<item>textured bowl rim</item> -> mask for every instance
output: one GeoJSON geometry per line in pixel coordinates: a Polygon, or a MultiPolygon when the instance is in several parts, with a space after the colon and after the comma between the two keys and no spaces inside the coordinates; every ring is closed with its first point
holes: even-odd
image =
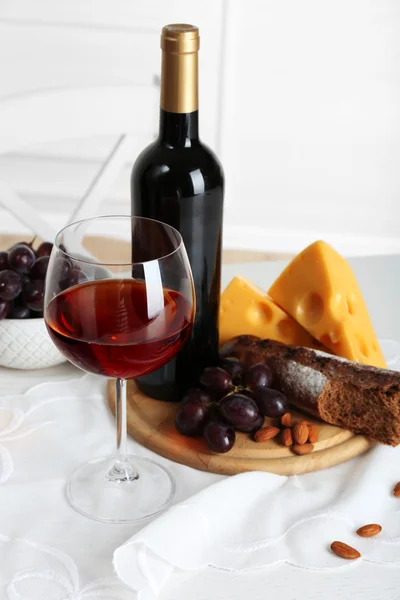
{"type": "Polygon", "coordinates": [[[4,319],[0,320],[0,341],[2,342],[0,356],[0,366],[6,368],[18,370],[33,370],[57,366],[67,361],[66,357],[59,351],[52,341],[48,333],[44,317],[39,318],[17,319],[4,319]],[[22,335],[18,342],[28,354],[36,353],[37,343],[39,339],[41,348],[45,339],[47,360],[40,358],[32,366],[29,356],[9,356],[9,347],[11,343],[13,332],[18,332],[18,335],[22,335]]]}

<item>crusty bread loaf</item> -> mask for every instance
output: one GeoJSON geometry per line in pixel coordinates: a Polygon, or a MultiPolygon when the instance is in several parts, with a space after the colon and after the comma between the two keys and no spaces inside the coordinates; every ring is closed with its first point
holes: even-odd
{"type": "Polygon", "coordinates": [[[269,364],[273,370],[276,378],[274,384],[286,394],[293,405],[331,424],[339,426],[364,435],[379,442],[395,446],[400,443],[400,373],[393,371],[368,366],[318,351],[302,347],[288,346],[272,340],[261,340],[252,336],[240,336],[227,343],[223,350],[225,355],[235,356],[248,365],[261,362],[269,364]]]}

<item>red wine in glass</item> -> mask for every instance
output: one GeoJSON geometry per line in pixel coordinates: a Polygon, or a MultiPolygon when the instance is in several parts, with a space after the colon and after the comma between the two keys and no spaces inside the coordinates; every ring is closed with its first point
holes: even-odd
{"type": "Polygon", "coordinates": [[[49,304],[46,319],[48,331],[55,345],[74,364],[85,371],[113,378],[130,379],[153,371],[168,362],[182,347],[189,336],[193,317],[192,312],[193,308],[179,292],[161,288],[152,289],[143,282],[132,279],[109,279],[82,283],[72,287],[54,297],[49,304]]]}

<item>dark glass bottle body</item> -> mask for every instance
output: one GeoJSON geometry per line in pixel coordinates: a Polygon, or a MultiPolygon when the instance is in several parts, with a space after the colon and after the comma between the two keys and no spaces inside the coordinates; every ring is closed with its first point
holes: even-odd
{"type": "Polygon", "coordinates": [[[159,138],[140,154],[133,167],[131,181],[132,214],[160,220],[174,226],[182,235],[191,264],[196,294],[196,315],[191,335],[185,346],[175,358],[162,368],[136,381],[141,391],[154,398],[170,401],[180,400],[185,391],[196,384],[203,368],[216,362],[218,357],[218,320],[220,289],[224,180],[221,166],[214,154],[198,139],[198,111],[187,113],[173,113],[161,110],[159,138]]]}

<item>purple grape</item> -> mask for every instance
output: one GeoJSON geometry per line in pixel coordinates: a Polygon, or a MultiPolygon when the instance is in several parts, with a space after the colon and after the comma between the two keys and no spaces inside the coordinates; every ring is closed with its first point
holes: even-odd
{"type": "Polygon", "coordinates": [[[53,276],[55,281],[58,281],[59,286],[61,290],[65,290],[69,286],[68,279],[70,274],[72,270],[72,265],[70,261],[65,258],[59,257],[55,263],[53,276]]]}
{"type": "Polygon", "coordinates": [[[236,429],[250,431],[255,422],[258,418],[260,413],[256,402],[250,398],[240,393],[235,393],[224,397],[220,400],[219,407],[220,412],[224,420],[235,427],[236,429]]]}
{"type": "Polygon", "coordinates": [[[11,301],[15,299],[20,293],[22,288],[22,284],[20,275],[14,271],[8,269],[0,272],[0,299],[6,301],[11,301]]]}
{"type": "Polygon", "coordinates": [[[226,371],[219,367],[206,367],[203,372],[200,378],[200,384],[208,390],[215,393],[225,393],[230,391],[232,387],[232,380],[230,375],[226,371]]]}
{"type": "Polygon", "coordinates": [[[24,273],[22,274],[21,275],[22,289],[24,289],[24,288],[27,284],[31,282],[31,280],[29,276],[29,274],[24,273]]]}
{"type": "Polygon", "coordinates": [[[251,426],[252,427],[247,430],[241,429],[241,431],[245,431],[249,433],[254,433],[260,429],[264,424],[264,416],[260,414],[259,415],[257,419],[251,426]]]}
{"type": "Polygon", "coordinates": [[[17,303],[12,306],[9,316],[9,318],[14,319],[23,319],[30,318],[31,314],[30,309],[25,305],[21,303],[17,303]]]}
{"type": "Polygon", "coordinates": [[[18,242],[14,244],[10,247],[8,248],[8,252],[9,252],[18,246],[24,246],[29,248],[32,249],[32,245],[33,241],[35,240],[32,240],[32,242],[28,242],[24,241],[18,242]]]}
{"type": "Polygon", "coordinates": [[[9,251],[8,256],[8,263],[10,268],[20,273],[28,272],[35,262],[36,258],[34,251],[27,245],[19,244],[9,251]]]}
{"type": "Polygon", "coordinates": [[[8,315],[11,307],[10,303],[6,301],[0,300],[0,320],[1,320],[5,319],[8,315]]]}
{"type": "Polygon", "coordinates": [[[49,262],[49,256],[43,256],[38,258],[29,271],[29,275],[32,280],[39,279],[44,280],[46,276],[47,271],[49,262]]]}
{"type": "Polygon", "coordinates": [[[196,401],[200,401],[206,403],[206,404],[211,402],[212,400],[211,396],[206,392],[203,390],[199,388],[191,388],[193,389],[189,389],[185,396],[183,398],[181,402],[182,404],[187,402],[196,401]]]}
{"type": "Polygon", "coordinates": [[[53,246],[53,244],[49,242],[43,242],[38,248],[36,251],[36,255],[38,258],[50,256],[53,246]]]}
{"type": "Polygon", "coordinates": [[[187,400],[179,406],[175,420],[176,429],[183,435],[188,436],[198,436],[202,434],[209,412],[208,405],[200,399],[196,399],[187,400]]]}
{"type": "Polygon", "coordinates": [[[245,384],[252,390],[257,390],[267,388],[269,388],[273,380],[273,374],[271,368],[265,364],[259,363],[251,366],[247,369],[244,375],[245,384]]]}
{"type": "Polygon", "coordinates": [[[220,363],[220,367],[230,374],[233,382],[236,385],[240,385],[242,382],[243,368],[240,362],[237,358],[233,357],[228,357],[223,359],[220,363]]]}
{"type": "Polygon", "coordinates": [[[8,268],[8,252],[2,251],[0,253],[0,271],[4,270],[8,268]]]}
{"type": "Polygon", "coordinates": [[[76,267],[71,270],[71,271],[68,278],[68,286],[71,287],[87,281],[88,279],[86,275],[80,268],[76,267]]]}
{"type": "Polygon", "coordinates": [[[37,279],[26,284],[23,291],[23,297],[26,304],[32,311],[43,311],[44,291],[44,284],[43,280],[37,279]]]}
{"type": "Polygon", "coordinates": [[[213,419],[206,424],[204,430],[204,438],[209,448],[215,452],[222,453],[228,452],[234,445],[236,437],[234,428],[230,425],[221,421],[213,419]]]}
{"type": "Polygon", "coordinates": [[[272,418],[279,417],[289,411],[289,403],[287,397],[279,391],[267,388],[257,390],[252,393],[253,398],[257,404],[261,414],[272,418]]]}
{"type": "Polygon", "coordinates": [[[70,261],[68,259],[60,257],[57,260],[54,271],[55,275],[55,276],[59,281],[63,281],[67,280],[72,269],[72,265],[70,261]]]}

